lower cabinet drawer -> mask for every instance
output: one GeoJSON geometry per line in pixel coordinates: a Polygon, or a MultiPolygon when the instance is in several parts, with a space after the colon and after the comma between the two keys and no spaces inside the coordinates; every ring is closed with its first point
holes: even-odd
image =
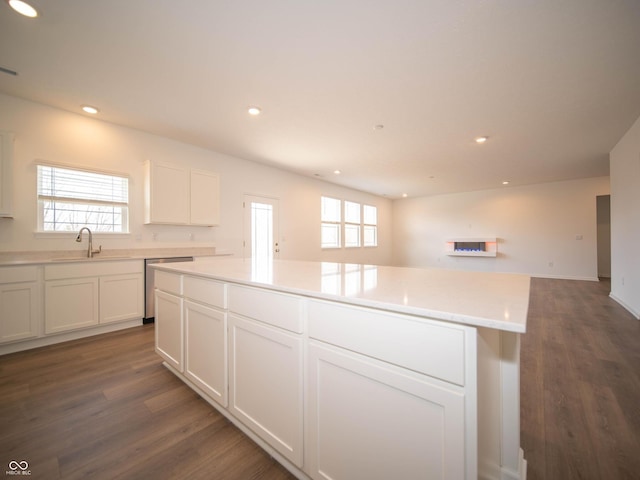
{"type": "Polygon", "coordinates": [[[309,302],[308,308],[309,328],[309,336],[322,341],[461,386],[465,384],[465,336],[469,327],[444,324],[434,321],[413,318],[413,317],[335,303],[315,300],[309,302]]]}
{"type": "Polygon", "coordinates": [[[0,285],[2,284],[24,282],[34,282],[38,280],[38,267],[34,266],[13,266],[9,267],[4,267],[0,268],[0,285]]]}
{"type": "Polygon", "coordinates": [[[189,276],[184,276],[183,281],[183,291],[184,297],[202,303],[226,310],[226,284],[213,280],[189,276]]]}
{"type": "Polygon", "coordinates": [[[228,289],[228,305],[229,311],[281,328],[297,333],[302,333],[303,327],[302,301],[299,297],[268,290],[230,285],[228,289]]]}
{"type": "Polygon", "coordinates": [[[154,280],[155,288],[159,290],[171,293],[177,295],[183,295],[183,275],[161,271],[156,270],[154,280]]]}

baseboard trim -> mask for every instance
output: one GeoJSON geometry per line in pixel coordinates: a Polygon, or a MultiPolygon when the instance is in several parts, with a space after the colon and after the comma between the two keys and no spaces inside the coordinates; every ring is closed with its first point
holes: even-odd
{"type": "Polygon", "coordinates": [[[142,324],[141,318],[134,319],[116,323],[101,325],[84,329],[48,335],[35,338],[17,341],[11,343],[0,345],[0,356],[3,355],[41,347],[102,334],[139,326],[142,324]]]}
{"type": "Polygon", "coordinates": [[[536,274],[529,275],[534,278],[554,279],[563,280],[568,280],[589,281],[593,281],[597,282],[600,281],[598,277],[591,277],[569,276],[556,275],[536,274]]]}
{"type": "Polygon", "coordinates": [[[630,313],[638,320],[640,320],[640,312],[634,310],[631,306],[627,304],[614,294],[610,291],[609,297],[615,301],[628,311],[630,313]]]}

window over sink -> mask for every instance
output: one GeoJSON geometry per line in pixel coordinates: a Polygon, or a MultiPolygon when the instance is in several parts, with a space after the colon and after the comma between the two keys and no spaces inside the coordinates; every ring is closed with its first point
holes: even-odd
{"type": "Polygon", "coordinates": [[[37,166],[38,218],[38,230],[44,232],[59,232],[76,231],[83,227],[88,227],[94,232],[129,233],[128,211],[129,207],[129,176],[74,168],[40,164],[37,166]]]}

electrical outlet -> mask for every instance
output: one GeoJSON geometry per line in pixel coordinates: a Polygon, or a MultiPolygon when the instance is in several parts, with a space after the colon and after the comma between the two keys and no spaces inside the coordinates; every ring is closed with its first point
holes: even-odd
{"type": "Polygon", "coordinates": [[[554,264],[554,263],[555,262],[552,261],[548,262],[548,264],[549,268],[553,268],[554,264]]]}
{"type": "Polygon", "coordinates": [[[575,236],[576,240],[583,240],[583,235],[581,234],[579,234],[575,236]]]}

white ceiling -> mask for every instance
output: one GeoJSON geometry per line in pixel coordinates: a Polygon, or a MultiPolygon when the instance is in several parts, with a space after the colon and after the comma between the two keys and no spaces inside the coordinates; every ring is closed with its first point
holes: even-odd
{"type": "Polygon", "coordinates": [[[608,175],[608,152],[640,115],[640,1],[636,0],[215,0],[107,0],[33,0],[41,15],[34,20],[19,16],[4,2],[0,2],[0,67],[18,72],[16,76],[0,73],[0,91],[78,113],[81,103],[100,107],[99,118],[253,161],[267,164],[395,199],[404,192],[416,196],[502,187],[503,179],[517,185],[608,175]],[[251,118],[245,111],[250,104],[262,107],[263,115],[251,118]],[[489,135],[487,144],[476,145],[474,136],[489,135]]]}

